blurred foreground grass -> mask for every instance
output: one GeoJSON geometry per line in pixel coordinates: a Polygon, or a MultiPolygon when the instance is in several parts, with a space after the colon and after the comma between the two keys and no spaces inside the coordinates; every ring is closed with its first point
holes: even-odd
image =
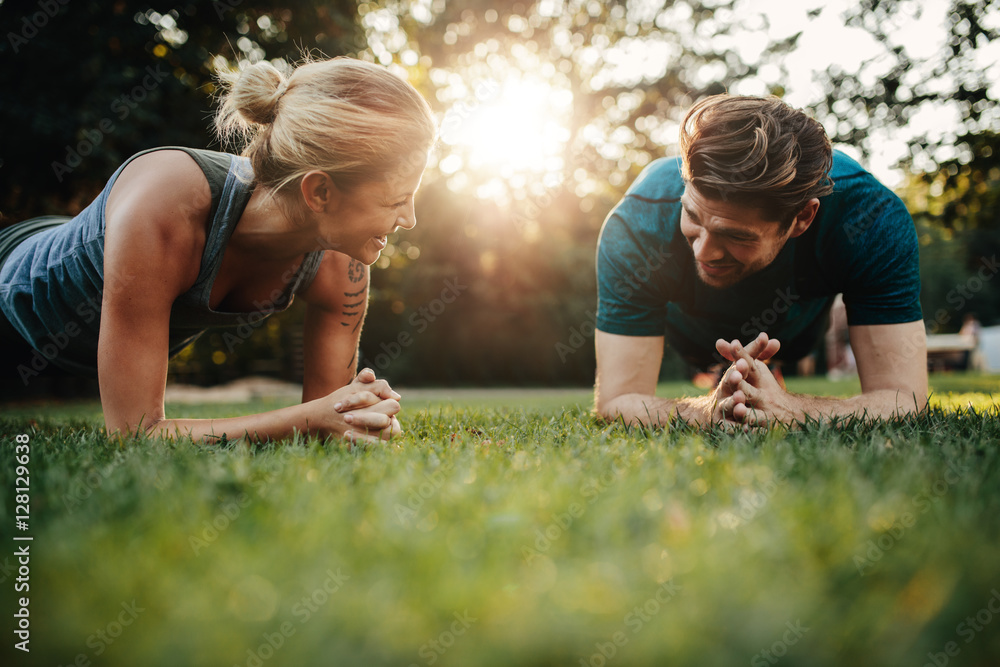
{"type": "MultiPolygon", "coordinates": [[[[276,447],[205,448],[187,442],[139,441],[120,447],[102,436],[98,406],[28,407],[0,412],[3,441],[0,594],[3,605],[3,665],[593,665],[927,665],[997,665],[1000,654],[1000,557],[1000,412],[989,394],[999,394],[995,377],[935,377],[935,408],[919,418],[745,434],[687,429],[649,432],[599,424],[588,413],[590,392],[441,400],[425,394],[409,405],[405,437],[384,447],[352,450],[302,439],[276,447]],[[31,437],[30,655],[13,650],[15,556],[13,434],[31,437]]],[[[171,415],[215,416],[271,407],[263,405],[176,407],[171,415]]],[[[857,391],[846,383],[790,387],[818,393],[857,391]]],[[[677,384],[660,393],[687,391],[677,384]]]]}

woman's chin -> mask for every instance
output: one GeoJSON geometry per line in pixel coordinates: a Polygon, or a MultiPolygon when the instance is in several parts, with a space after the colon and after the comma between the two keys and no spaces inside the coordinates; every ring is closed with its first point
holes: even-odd
{"type": "Polygon", "coordinates": [[[375,251],[365,248],[358,252],[350,253],[349,256],[354,259],[366,265],[371,266],[378,260],[381,254],[380,250],[375,251]]]}

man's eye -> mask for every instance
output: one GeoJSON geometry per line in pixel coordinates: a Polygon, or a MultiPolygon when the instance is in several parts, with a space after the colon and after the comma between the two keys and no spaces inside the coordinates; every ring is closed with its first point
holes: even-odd
{"type": "Polygon", "coordinates": [[[409,199],[405,199],[401,201],[392,205],[393,208],[400,208],[406,205],[409,199]]]}

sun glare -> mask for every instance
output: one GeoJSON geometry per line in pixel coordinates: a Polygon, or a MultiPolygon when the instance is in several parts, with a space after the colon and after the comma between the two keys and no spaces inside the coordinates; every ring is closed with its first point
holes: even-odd
{"type": "Polygon", "coordinates": [[[572,111],[573,95],[568,89],[555,89],[544,81],[512,75],[501,83],[492,81],[480,87],[475,103],[454,107],[443,124],[442,141],[451,147],[450,154],[441,161],[440,167],[447,175],[463,169],[476,171],[487,177],[493,176],[492,186],[478,188],[477,193],[482,198],[495,197],[501,179],[515,188],[540,179],[548,188],[559,184],[564,167],[564,152],[571,133],[564,124],[572,111]]]}

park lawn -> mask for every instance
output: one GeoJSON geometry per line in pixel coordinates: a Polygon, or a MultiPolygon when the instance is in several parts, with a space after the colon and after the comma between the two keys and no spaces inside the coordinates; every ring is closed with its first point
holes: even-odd
{"type": "MultiPolygon", "coordinates": [[[[436,401],[409,407],[404,437],[385,446],[352,449],[308,439],[254,448],[150,440],[116,443],[102,436],[97,406],[21,407],[0,412],[3,446],[0,587],[4,621],[0,663],[20,665],[595,665],[996,665],[1000,651],[1000,528],[1000,422],[995,377],[953,376],[933,379],[936,408],[918,417],[888,422],[817,425],[747,434],[685,428],[649,431],[602,425],[589,414],[589,392],[486,402],[436,401]],[[14,651],[16,548],[30,543],[30,655],[14,651]],[[18,433],[30,436],[30,530],[15,529],[13,439],[18,433]]],[[[223,415],[271,406],[178,406],[170,414],[223,415]]],[[[792,390],[849,393],[851,383],[812,383],[792,390]]]]}

